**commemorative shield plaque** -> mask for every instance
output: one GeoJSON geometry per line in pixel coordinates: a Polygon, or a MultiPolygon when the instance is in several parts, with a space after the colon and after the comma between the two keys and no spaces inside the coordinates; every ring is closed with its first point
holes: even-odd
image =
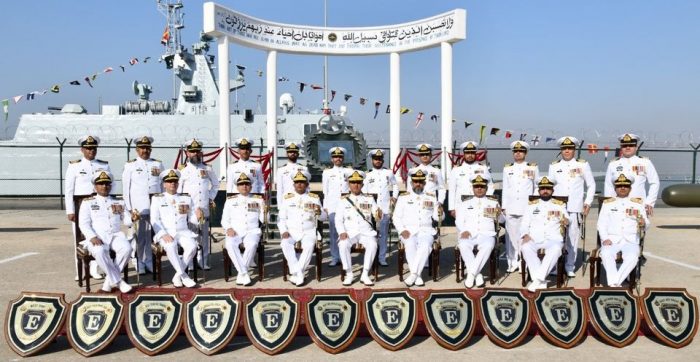
{"type": "Polygon", "coordinates": [[[245,326],[246,333],[255,347],[264,352],[270,355],[276,354],[283,349],[289,344],[296,333],[298,326],[299,315],[297,302],[287,295],[264,295],[262,296],[254,296],[246,306],[246,321],[245,326]]]}
{"type": "Polygon", "coordinates": [[[587,303],[588,313],[594,328],[601,338],[610,344],[617,347],[623,347],[633,342],[636,338],[640,326],[639,321],[639,311],[636,298],[632,296],[628,290],[616,288],[596,288],[592,290],[587,303]]]}
{"type": "Polygon", "coordinates": [[[557,346],[564,348],[570,348],[574,346],[584,337],[587,323],[587,318],[584,305],[582,298],[575,294],[573,288],[561,290],[540,290],[534,298],[535,316],[536,321],[544,337],[557,346]]]}
{"type": "Polygon", "coordinates": [[[176,294],[148,292],[138,294],[129,305],[128,312],[127,334],[135,347],[147,355],[155,355],[170,345],[178,334],[181,328],[182,320],[182,303],[176,294]]]}
{"type": "Polygon", "coordinates": [[[323,350],[334,354],[340,352],[349,346],[358,334],[360,317],[359,304],[346,294],[316,294],[306,305],[306,324],[307,330],[313,341],[323,350]]]}
{"type": "Polygon", "coordinates": [[[530,308],[529,301],[522,294],[521,290],[514,290],[500,289],[498,290],[487,290],[480,300],[480,314],[482,325],[488,336],[495,343],[504,348],[511,348],[516,346],[525,338],[530,325],[530,308]]]}
{"type": "Polygon", "coordinates": [[[394,351],[399,349],[408,342],[415,332],[417,321],[415,299],[404,291],[397,291],[393,292],[374,292],[370,298],[366,301],[365,308],[365,320],[368,326],[369,331],[373,338],[382,346],[387,349],[394,351]]]}
{"type": "Polygon", "coordinates": [[[81,294],[80,298],[71,304],[70,311],[68,315],[68,325],[67,335],[69,342],[74,349],[83,356],[88,357],[96,354],[108,346],[117,336],[123,320],[123,304],[118,295],[110,294],[81,294]]]}
{"type": "Polygon", "coordinates": [[[235,300],[232,294],[228,293],[224,294],[214,293],[197,293],[186,306],[185,331],[188,339],[193,346],[201,352],[207,355],[211,355],[216,353],[227,345],[233,337],[237,329],[240,315],[239,310],[239,302],[235,300]]]}
{"type": "Polygon", "coordinates": [[[63,294],[23,292],[21,296],[9,303],[5,320],[5,335],[9,346],[14,352],[23,357],[34,355],[51,343],[61,329],[66,315],[66,305],[63,294]]]}
{"type": "Polygon", "coordinates": [[[675,348],[680,348],[685,346],[690,343],[697,332],[698,326],[698,315],[697,302],[696,298],[687,293],[687,289],[663,289],[652,288],[647,289],[643,297],[642,310],[648,325],[656,337],[664,343],[675,348]]]}
{"type": "Polygon", "coordinates": [[[423,306],[423,313],[429,333],[442,347],[452,350],[456,350],[462,347],[467,343],[473,334],[475,325],[474,320],[474,306],[472,301],[467,296],[465,292],[433,292],[425,300],[423,306]]]}

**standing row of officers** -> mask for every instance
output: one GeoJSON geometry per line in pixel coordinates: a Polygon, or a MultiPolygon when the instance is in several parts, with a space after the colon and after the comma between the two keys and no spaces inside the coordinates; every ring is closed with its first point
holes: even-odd
{"type": "MultiPolygon", "coordinates": [[[[573,158],[578,139],[562,136],[557,142],[561,150],[561,159],[552,163],[546,176],[541,176],[537,164],[525,160],[530,146],[522,140],[511,143],[513,161],[503,168],[502,205],[493,196],[494,189],[489,166],[477,160],[478,143],[469,140],[460,146],[464,154],[463,164],[453,169],[446,184],[439,169],[432,165],[432,147],[428,144],[417,144],[420,164],[409,170],[410,179],[405,192],[400,193],[393,173],[384,167],[384,152],[378,149],[371,151],[372,169],[367,173],[343,166],[346,149],[336,146],[329,150],[333,166],[323,171],[323,199],[309,191],[310,176],[306,167],[298,164],[299,144],[286,144],[288,163],[278,169],[275,178],[279,216],[277,223],[281,236],[281,248],[289,266],[289,281],[298,286],[304,284],[305,274],[318,238],[317,221],[329,221],[331,266],[343,265],[344,273],[343,285],[354,283],[351,255],[352,246],[359,243],[365,251],[360,283],[373,285],[369,272],[376,257],[379,264],[385,267],[390,222],[395,226],[404,249],[409,270],[406,286],[423,286],[422,273],[439,232],[447,189],[450,195],[447,209],[455,219],[459,249],[466,266],[465,287],[470,288],[485,284],[481,271],[494,247],[499,223],[505,223],[507,272],[519,271],[521,257],[525,260],[532,280],[529,291],[546,288],[546,277],[553,270],[564,246],[567,252],[565,267],[569,277],[575,277],[578,244],[596,189],[590,166],[585,160],[573,158]],[[537,253],[542,251],[546,254],[541,260],[537,253]]],[[[119,277],[132,252],[136,253],[138,273],[152,272],[150,242],[161,243],[176,273],[172,281],[175,287],[197,285],[185,272],[195,257],[202,268],[209,269],[209,216],[219,185],[216,173],[202,161],[202,143],[194,138],[185,144],[188,162],[181,170],[164,169],[163,163],[150,157],[153,138],[145,136],[135,140],[138,157],[125,165],[123,176],[123,200],[108,196],[113,180],[108,163],[95,159],[99,138],[87,135],[79,140],[84,158],[70,163],[66,176],[66,210],[70,221],[77,222],[85,238],[83,242],[107,276],[103,288],[106,292],[118,287],[123,293],[131,288],[119,277]],[[129,244],[120,229],[121,223],[133,226],[135,243],[129,244]],[[108,257],[110,248],[118,255],[114,261],[108,257]],[[77,219],[74,197],[81,203],[77,219]],[[178,256],[178,246],[185,251],[178,256]]],[[[659,189],[658,176],[650,160],[636,155],[639,138],[631,133],[620,136],[621,155],[608,164],[603,195],[608,197],[602,205],[597,228],[602,242],[601,253],[609,286],[620,286],[634,267],[640,251],[640,236],[649,224],[659,189]],[[624,262],[619,268],[614,260],[622,252],[624,262]]],[[[265,190],[262,167],[250,159],[252,142],[244,138],[237,141],[240,158],[227,169],[227,199],[223,209],[221,223],[226,235],[225,247],[238,273],[236,284],[251,284],[249,273],[268,213],[262,194],[265,190]]],[[[102,277],[95,268],[90,268],[94,278],[102,277]]]]}

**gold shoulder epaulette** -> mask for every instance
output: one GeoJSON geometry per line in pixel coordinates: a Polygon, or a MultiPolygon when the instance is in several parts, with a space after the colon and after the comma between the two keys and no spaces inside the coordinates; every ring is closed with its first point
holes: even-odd
{"type": "Polygon", "coordinates": [[[184,164],[182,164],[178,166],[178,170],[182,170],[187,166],[184,164]]]}
{"type": "Polygon", "coordinates": [[[151,161],[162,162],[161,160],[152,158],[150,159],[151,161]]]}
{"type": "Polygon", "coordinates": [[[577,158],[577,162],[584,163],[588,162],[584,159],[579,158],[578,160],[577,158]]]}
{"type": "Polygon", "coordinates": [[[348,193],[344,194],[342,194],[341,197],[341,199],[345,199],[349,197],[350,194],[348,193]]]}
{"type": "Polygon", "coordinates": [[[616,200],[614,197],[609,197],[611,198],[606,198],[608,199],[604,200],[604,203],[608,203],[612,202],[616,200]]]}
{"type": "Polygon", "coordinates": [[[163,193],[156,193],[151,196],[153,197],[162,197],[163,195],[163,193]]]}
{"type": "Polygon", "coordinates": [[[404,196],[409,194],[409,192],[407,191],[401,191],[399,194],[399,196],[404,196]]]}
{"type": "Polygon", "coordinates": [[[259,199],[263,199],[263,195],[258,194],[254,194],[256,195],[253,195],[253,198],[259,199]]]}
{"type": "Polygon", "coordinates": [[[535,200],[531,200],[530,199],[529,204],[535,204],[539,203],[540,199],[533,199],[535,200]]]}
{"type": "Polygon", "coordinates": [[[313,198],[318,198],[316,199],[320,198],[319,195],[311,192],[309,192],[308,195],[313,198]]]}
{"type": "Polygon", "coordinates": [[[100,163],[105,163],[105,164],[109,162],[107,161],[97,159],[94,161],[96,161],[100,163]]]}
{"type": "Polygon", "coordinates": [[[559,163],[560,161],[561,163],[561,159],[557,160],[555,160],[551,162],[552,165],[555,164],[559,163]]]}
{"type": "Polygon", "coordinates": [[[565,203],[563,201],[556,199],[553,198],[551,199],[552,203],[559,205],[564,205],[565,203]]]}
{"type": "Polygon", "coordinates": [[[238,197],[239,194],[235,193],[237,194],[234,194],[227,196],[227,199],[232,199],[238,197]]]}
{"type": "Polygon", "coordinates": [[[189,193],[181,193],[178,195],[190,197],[189,193]]]}
{"type": "Polygon", "coordinates": [[[487,199],[495,201],[498,201],[498,198],[496,196],[490,195],[485,197],[487,197],[487,199]]]}
{"type": "Polygon", "coordinates": [[[506,163],[504,167],[512,167],[513,165],[513,163],[506,163]]]}
{"type": "Polygon", "coordinates": [[[537,166],[537,163],[535,162],[528,162],[527,165],[530,166],[537,166]]]}
{"type": "Polygon", "coordinates": [[[136,161],[138,159],[130,159],[132,160],[128,160],[127,163],[132,163],[136,161]]]}
{"type": "Polygon", "coordinates": [[[462,195],[461,197],[461,201],[466,201],[471,199],[475,196],[473,195],[462,195]]]}
{"type": "Polygon", "coordinates": [[[641,204],[643,203],[643,200],[641,198],[635,197],[630,199],[632,200],[630,201],[641,204]]]}
{"type": "Polygon", "coordinates": [[[78,160],[73,160],[68,162],[71,164],[79,163],[81,161],[79,158],[78,160]]]}
{"type": "Polygon", "coordinates": [[[620,157],[616,157],[612,160],[615,161],[621,160],[620,159],[620,157]]]}
{"type": "Polygon", "coordinates": [[[86,198],[82,201],[86,201],[93,200],[95,199],[95,196],[91,196],[86,198]]]}
{"type": "Polygon", "coordinates": [[[114,199],[119,200],[123,200],[123,196],[114,196],[113,195],[114,199]]]}
{"type": "Polygon", "coordinates": [[[425,194],[428,196],[435,197],[435,194],[433,193],[426,192],[425,194]]]}
{"type": "Polygon", "coordinates": [[[294,197],[294,194],[292,193],[287,193],[284,195],[284,199],[289,199],[294,197]]]}

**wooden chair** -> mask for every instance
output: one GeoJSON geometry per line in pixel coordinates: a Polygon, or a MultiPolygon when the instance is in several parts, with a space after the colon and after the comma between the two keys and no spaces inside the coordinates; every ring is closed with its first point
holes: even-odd
{"type": "MultiPolygon", "coordinates": [[[[496,233],[494,246],[489,257],[489,272],[490,278],[489,282],[492,286],[498,278],[498,266],[499,244],[500,239],[499,235],[500,231],[500,224],[495,220],[495,227],[496,233]]],[[[461,256],[461,253],[459,248],[459,244],[456,244],[454,249],[455,257],[455,266],[456,282],[459,283],[464,279],[464,275],[466,268],[464,261],[461,256]]],[[[478,246],[474,246],[472,251],[475,256],[478,252],[478,246]]]]}
{"type": "MultiPolygon", "coordinates": [[[[597,245],[595,249],[591,251],[589,259],[589,269],[590,287],[598,286],[602,285],[601,280],[602,271],[605,269],[602,266],[602,258],[600,255],[600,250],[602,245],[602,241],[598,232],[596,232],[597,238],[597,245]]],[[[628,277],[628,289],[631,293],[640,282],[641,278],[641,268],[645,260],[643,253],[645,235],[643,232],[640,238],[640,252],[636,266],[630,273],[628,277]]],[[[597,198],[599,206],[598,213],[600,212],[603,202],[610,197],[598,196],[597,198]]],[[[616,264],[620,264],[624,261],[622,257],[622,253],[618,252],[616,255],[616,264]]]]}
{"type": "MultiPolygon", "coordinates": [[[[89,252],[87,248],[79,244],[86,239],[82,233],[79,226],[79,212],[82,201],[87,198],[93,195],[86,195],[84,196],[73,196],[75,208],[75,217],[74,228],[75,242],[78,265],[77,264],[78,274],[78,283],[79,287],[83,287],[83,281],[85,284],[85,291],[89,293],[91,291],[90,282],[91,277],[90,272],[90,262],[95,260],[89,252]]],[[[128,284],[128,263],[123,270],[123,278],[128,284]]],[[[117,254],[112,250],[109,250],[110,258],[115,259],[117,254]]]]}
{"type": "MultiPolygon", "coordinates": [[[[315,264],[315,277],[316,281],[320,282],[322,273],[322,263],[323,257],[322,253],[323,247],[323,222],[317,220],[317,238],[316,242],[314,246],[315,264]]],[[[289,272],[289,268],[288,263],[286,259],[283,254],[282,258],[283,274],[283,280],[286,282],[288,279],[289,272]]],[[[294,246],[295,251],[297,254],[303,251],[302,247],[301,242],[297,241],[294,246]]]]}
{"type": "MultiPolygon", "coordinates": [[[[565,278],[565,264],[567,253],[566,246],[568,235],[568,226],[561,230],[564,239],[563,242],[561,254],[557,261],[556,274],[556,284],[557,288],[561,288],[564,284],[565,278]]],[[[527,284],[527,282],[531,280],[531,278],[521,251],[520,260],[521,258],[521,283],[524,288],[527,284]]],[[[569,198],[565,196],[552,196],[552,198],[567,203],[569,198]]],[[[541,261],[545,255],[545,249],[538,249],[538,257],[541,261]]],[[[529,200],[535,200],[541,198],[538,196],[530,196],[529,200]]]]}

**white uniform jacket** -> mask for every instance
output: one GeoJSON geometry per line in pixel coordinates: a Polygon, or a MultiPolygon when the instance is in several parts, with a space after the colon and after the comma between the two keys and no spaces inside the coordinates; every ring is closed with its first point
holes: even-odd
{"type": "Polygon", "coordinates": [[[561,229],[565,227],[562,223],[563,218],[570,221],[569,214],[566,209],[565,203],[552,198],[551,200],[545,201],[538,199],[529,202],[521,224],[520,235],[521,238],[528,234],[532,238],[534,243],[542,243],[546,241],[563,241],[563,233],[561,229]]]}
{"type": "Polygon", "coordinates": [[[433,220],[440,221],[445,215],[439,215],[438,209],[438,204],[435,198],[435,194],[429,193],[425,193],[417,194],[412,192],[400,195],[397,201],[392,220],[397,231],[400,233],[406,230],[413,235],[419,232],[427,233],[434,236],[438,232],[432,225],[433,220]]]}
{"type": "Polygon", "coordinates": [[[260,223],[265,223],[265,211],[266,207],[262,195],[248,195],[236,194],[228,197],[224,205],[222,215],[221,224],[225,232],[229,228],[233,229],[238,235],[242,237],[248,234],[262,234],[260,223]]]}
{"type": "Polygon", "coordinates": [[[130,216],[124,205],[124,201],[110,195],[106,197],[97,195],[85,199],[81,204],[79,215],[79,224],[81,232],[85,235],[86,239],[80,243],[85,244],[95,237],[101,239],[104,244],[109,245],[115,235],[120,234],[124,236],[121,230],[121,225],[124,224],[128,226],[132,224],[130,216]]]}
{"type": "Polygon", "coordinates": [[[465,231],[469,232],[473,238],[479,235],[488,236],[496,236],[495,223],[499,216],[500,206],[495,198],[485,196],[483,197],[468,196],[464,195],[465,200],[460,202],[456,210],[455,224],[458,231],[458,235],[465,231]]]}
{"type": "Polygon", "coordinates": [[[633,175],[634,179],[629,197],[637,198],[641,198],[645,205],[649,205],[654,206],[657,199],[660,185],[659,177],[655,168],[650,159],[634,155],[628,158],[616,158],[608,164],[604,186],[604,196],[609,197],[616,197],[613,182],[620,173],[627,175],[633,175]],[[646,191],[646,183],[649,182],[649,192],[646,191]]]}
{"type": "Polygon", "coordinates": [[[73,196],[86,196],[94,193],[94,186],[92,183],[92,175],[99,170],[107,171],[111,172],[108,162],[95,159],[91,161],[84,158],[79,160],[70,161],[65,175],[64,188],[66,214],[75,214],[75,208],[73,196]]]}
{"type": "Polygon", "coordinates": [[[567,209],[570,212],[582,213],[584,204],[592,205],[593,200],[596,189],[594,178],[589,163],[582,159],[572,159],[567,161],[562,159],[554,162],[549,166],[548,177],[555,182],[553,196],[568,196],[567,209]],[[584,199],[584,185],[586,190],[584,199]]]}
{"type": "Polygon", "coordinates": [[[309,193],[299,194],[295,192],[285,194],[282,201],[279,213],[278,227],[280,234],[288,232],[294,240],[301,240],[304,235],[311,233],[316,234],[317,220],[323,220],[327,217],[325,213],[322,209],[319,196],[313,193],[309,193]],[[320,215],[316,214],[315,205],[320,209],[320,215]]]}
{"type": "Polygon", "coordinates": [[[198,220],[195,214],[193,201],[189,195],[183,194],[175,194],[164,193],[153,195],[151,206],[151,223],[155,234],[154,241],[158,241],[167,234],[174,237],[179,235],[183,235],[191,237],[197,237],[197,234],[190,230],[190,224],[197,224],[198,220]]]}
{"type": "Polygon", "coordinates": [[[385,168],[380,169],[373,169],[366,174],[363,187],[361,192],[368,194],[376,194],[377,196],[376,201],[383,214],[388,215],[390,214],[391,197],[398,197],[399,191],[398,185],[394,174],[389,170],[385,168]]]}
{"type": "Polygon", "coordinates": [[[178,193],[185,193],[190,195],[195,208],[201,208],[204,212],[205,216],[209,217],[209,205],[210,201],[215,199],[217,193],[219,188],[219,181],[216,174],[210,165],[206,165],[202,163],[195,165],[189,162],[184,168],[180,170],[181,174],[178,189],[178,193]]]}
{"type": "Polygon", "coordinates": [[[610,198],[604,201],[599,216],[597,226],[601,241],[610,240],[616,244],[625,241],[635,244],[639,244],[640,240],[640,228],[638,225],[638,218],[644,219],[645,223],[644,231],[649,227],[650,223],[645,210],[642,199],[629,197],[625,198],[610,198]]]}
{"type": "Polygon", "coordinates": [[[531,163],[523,162],[521,163],[512,163],[506,164],[503,170],[502,195],[502,207],[508,215],[522,215],[525,213],[530,195],[537,195],[536,181],[539,177],[539,170],[536,163],[531,163]]]}
{"type": "Polygon", "coordinates": [[[350,239],[358,235],[369,236],[376,236],[377,232],[372,225],[372,219],[379,209],[373,197],[367,194],[361,194],[357,195],[350,194],[343,196],[336,210],[335,217],[335,223],[338,234],[347,233],[350,239]]]}
{"type": "Polygon", "coordinates": [[[135,210],[143,214],[149,214],[150,204],[150,195],[162,192],[161,181],[159,177],[160,172],[164,170],[163,163],[159,160],[151,158],[147,160],[141,158],[137,158],[127,162],[124,167],[122,176],[123,190],[123,195],[126,207],[130,211],[135,210]]]}

